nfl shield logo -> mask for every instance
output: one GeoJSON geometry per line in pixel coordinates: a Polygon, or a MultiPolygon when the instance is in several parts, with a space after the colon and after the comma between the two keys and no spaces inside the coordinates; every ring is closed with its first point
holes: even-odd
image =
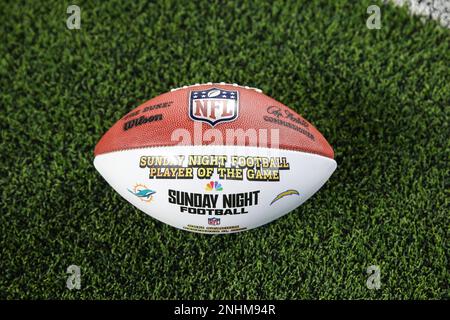
{"type": "Polygon", "coordinates": [[[213,218],[208,218],[208,224],[211,225],[220,225],[220,218],[215,218],[215,217],[213,218]]]}
{"type": "Polygon", "coordinates": [[[191,119],[195,121],[201,121],[206,122],[213,126],[221,122],[227,122],[235,120],[238,116],[239,102],[239,96],[238,91],[218,89],[219,88],[213,88],[206,90],[190,91],[189,114],[191,119]]]}

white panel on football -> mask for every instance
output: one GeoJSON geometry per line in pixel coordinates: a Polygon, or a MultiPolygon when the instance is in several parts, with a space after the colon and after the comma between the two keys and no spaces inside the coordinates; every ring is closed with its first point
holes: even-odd
{"type": "Polygon", "coordinates": [[[213,234],[237,232],[254,228],[267,223],[291,211],[300,205],[316,192],[328,179],[336,168],[336,162],[330,158],[308,153],[286,150],[240,146],[178,146],[174,147],[154,147],[133,149],[102,154],[95,158],[94,165],[109,184],[124,198],[138,208],[153,217],[172,226],[189,231],[213,234]]]}

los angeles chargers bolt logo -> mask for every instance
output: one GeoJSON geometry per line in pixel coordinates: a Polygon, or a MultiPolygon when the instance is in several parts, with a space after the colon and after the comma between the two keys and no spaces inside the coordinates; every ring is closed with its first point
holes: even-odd
{"type": "Polygon", "coordinates": [[[275,197],[270,204],[271,205],[283,198],[287,196],[295,195],[299,196],[300,195],[298,191],[297,190],[289,189],[291,190],[287,190],[283,192],[282,192],[275,197]]]}
{"type": "Polygon", "coordinates": [[[137,197],[142,201],[149,203],[153,200],[153,195],[157,192],[155,191],[150,189],[146,186],[142,184],[137,184],[130,190],[129,188],[128,191],[137,197]]]}

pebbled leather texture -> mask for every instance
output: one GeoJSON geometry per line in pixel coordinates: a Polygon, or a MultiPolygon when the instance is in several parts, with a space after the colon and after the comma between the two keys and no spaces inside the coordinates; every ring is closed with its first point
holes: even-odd
{"type": "Polygon", "coordinates": [[[281,103],[255,89],[228,84],[206,84],[180,88],[158,96],[144,103],[126,115],[112,126],[104,135],[97,144],[94,152],[95,156],[106,153],[137,148],[171,146],[180,145],[180,139],[176,140],[171,136],[176,129],[185,129],[184,133],[189,133],[191,138],[183,141],[182,145],[199,145],[222,144],[245,146],[250,145],[255,141],[248,138],[242,139],[234,139],[226,143],[227,129],[240,129],[244,131],[252,129],[258,146],[298,151],[321,155],[333,159],[334,155],[333,149],[319,131],[294,111],[281,103]],[[218,123],[213,126],[205,122],[192,120],[189,115],[189,99],[191,91],[208,90],[212,88],[238,91],[239,99],[239,109],[237,118],[231,121],[218,123]],[[279,136],[278,143],[272,143],[271,137],[279,136]],[[223,138],[215,141],[213,137],[220,133],[223,138]],[[267,138],[260,134],[260,132],[267,132],[267,138]],[[277,135],[273,133],[272,129],[278,129],[277,135]]]}

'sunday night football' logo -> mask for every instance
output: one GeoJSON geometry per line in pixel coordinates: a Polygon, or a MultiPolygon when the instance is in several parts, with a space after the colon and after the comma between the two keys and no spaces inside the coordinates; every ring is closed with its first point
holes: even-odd
{"type": "Polygon", "coordinates": [[[208,123],[213,127],[220,122],[229,122],[234,120],[238,117],[239,107],[239,95],[238,91],[232,90],[227,90],[215,88],[205,90],[191,91],[189,97],[189,115],[191,119],[208,123]]]}

